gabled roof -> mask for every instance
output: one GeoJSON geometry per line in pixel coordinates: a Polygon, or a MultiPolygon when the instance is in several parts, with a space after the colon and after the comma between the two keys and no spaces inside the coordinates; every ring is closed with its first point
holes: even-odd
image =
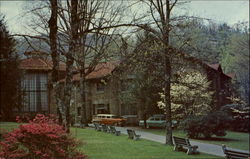
{"type": "MultiPolygon", "coordinates": [[[[20,69],[27,70],[43,70],[45,71],[52,70],[53,63],[52,61],[48,59],[44,59],[39,57],[29,57],[31,58],[22,59],[20,62],[20,66],[19,64],[20,69]]],[[[59,71],[66,71],[66,64],[62,62],[60,62],[59,65],[59,71]]]]}
{"type": "Polygon", "coordinates": [[[220,64],[219,63],[215,64],[208,64],[206,63],[209,67],[214,69],[218,71],[218,70],[220,66],[220,64]]]}
{"type": "Polygon", "coordinates": [[[226,74],[225,74],[221,68],[221,65],[219,63],[215,64],[210,64],[206,63],[206,65],[213,69],[217,71],[219,71],[225,76],[232,79],[236,76],[235,75],[234,73],[226,74]]]}

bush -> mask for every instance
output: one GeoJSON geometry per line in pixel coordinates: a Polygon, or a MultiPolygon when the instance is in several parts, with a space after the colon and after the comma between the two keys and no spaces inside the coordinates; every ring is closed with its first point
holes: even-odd
{"type": "Polygon", "coordinates": [[[182,126],[184,130],[190,138],[202,138],[202,137],[206,138],[210,138],[214,135],[219,136],[225,136],[226,134],[225,130],[229,128],[229,124],[231,120],[228,115],[225,112],[219,111],[206,115],[207,116],[190,117],[185,120],[182,124],[182,126]]]}
{"type": "Polygon", "coordinates": [[[9,159],[13,158],[28,159],[57,159],[62,158],[69,159],[73,158],[80,159],[85,158],[85,156],[76,150],[76,146],[80,144],[64,130],[62,126],[56,124],[56,120],[43,115],[39,114],[29,124],[25,124],[21,125],[13,131],[4,135],[4,140],[0,142],[0,158],[4,158],[9,159]]]}
{"type": "Polygon", "coordinates": [[[223,110],[228,112],[231,116],[233,120],[232,119],[232,123],[230,129],[234,131],[246,132],[250,132],[250,108],[248,107],[237,104],[229,104],[222,107],[223,110]]]}

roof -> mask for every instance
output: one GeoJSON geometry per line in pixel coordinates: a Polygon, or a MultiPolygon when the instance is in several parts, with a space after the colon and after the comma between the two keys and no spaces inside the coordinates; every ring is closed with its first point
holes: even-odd
{"type": "Polygon", "coordinates": [[[108,62],[104,63],[101,63],[96,66],[94,70],[95,71],[93,71],[89,74],[88,74],[86,78],[88,79],[92,79],[101,78],[111,74],[114,69],[118,66],[119,62],[108,62]]]}
{"type": "MultiPolygon", "coordinates": [[[[47,59],[45,59],[37,57],[29,57],[31,58],[22,59],[20,62],[20,69],[27,70],[46,70],[44,71],[52,70],[53,62],[51,60],[47,59]]],[[[62,71],[66,71],[66,64],[61,62],[59,64],[59,70],[62,71]]]]}
{"type": "Polygon", "coordinates": [[[206,63],[209,67],[214,69],[218,71],[218,70],[220,66],[220,64],[219,63],[215,64],[208,64],[206,63]]]}
{"type": "Polygon", "coordinates": [[[235,73],[231,73],[227,74],[224,74],[231,78],[234,78],[235,77],[235,73]]]}
{"type": "MultiPolygon", "coordinates": [[[[180,53],[178,54],[184,58],[200,64],[201,65],[208,68],[213,69],[213,70],[222,72],[222,74],[229,78],[234,78],[235,76],[231,74],[225,74],[222,69],[220,64],[218,63],[210,64],[202,60],[191,56],[186,56],[188,55],[182,52],[178,51],[176,52],[180,53]]],[[[176,50],[175,48],[174,50],[176,50]]]]}
{"type": "MultiPolygon", "coordinates": [[[[220,67],[222,66],[218,63],[214,64],[210,64],[206,63],[207,66],[217,71],[219,71],[219,67],[221,69],[220,67]]],[[[222,74],[229,78],[233,79],[235,76],[235,74],[234,73],[226,74],[221,70],[222,74]]]]}
{"type": "MultiPolygon", "coordinates": [[[[115,62],[106,62],[97,64],[94,70],[86,76],[86,79],[96,79],[105,77],[109,75],[111,75],[112,71],[119,65],[119,62],[117,61],[115,62]]],[[[73,81],[80,81],[80,73],[76,73],[78,74],[73,75],[73,81]]],[[[62,79],[61,82],[64,82],[65,80],[66,79],[62,79]]]]}

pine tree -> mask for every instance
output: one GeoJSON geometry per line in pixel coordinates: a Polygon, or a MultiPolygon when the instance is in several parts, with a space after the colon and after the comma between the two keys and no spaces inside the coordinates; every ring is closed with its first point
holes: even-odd
{"type": "Polygon", "coordinates": [[[21,107],[21,100],[20,81],[21,73],[19,69],[18,68],[18,56],[14,49],[15,47],[15,41],[10,35],[6,27],[6,26],[3,15],[0,15],[0,71],[0,105],[0,116],[5,120],[11,118],[11,113],[14,108],[16,108],[20,109],[21,107]]]}

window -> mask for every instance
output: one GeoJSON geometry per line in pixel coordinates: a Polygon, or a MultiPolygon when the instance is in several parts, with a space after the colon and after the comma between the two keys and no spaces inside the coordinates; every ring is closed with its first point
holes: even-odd
{"type": "Polygon", "coordinates": [[[48,111],[48,99],[47,80],[47,74],[45,73],[29,73],[25,75],[21,83],[22,88],[24,96],[23,97],[23,111],[28,112],[48,111]]]}
{"type": "Polygon", "coordinates": [[[81,107],[77,107],[77,116],[81,116],[81,107]]]}
{"type": "Polygon", "coordinates": [[[97,104],[96,107],[96,113],[99,114],[108,114],[109,112],[109,110],[107,108],[109,104],[105,105],[106,104],[97,104]]]}
{"type": "Polygon", "coordinates": [[[156,119],[153,117],[151,117],[147,120],[154,121],[156,119]]]}
{"type": "Polygon", "coordinates": [[[96,84],[97,91],[99,92],[103,92],[105,88],[105,84],[101,82],[100,82],[96,84]]]}
{"type": "Polygon", "coordinates": [[[160,121],[160,118],[155,118],[155,121],[160,121]]]}
{"type": "Polygon", "coordinates": [[[128,89],[128,85],[126,81],[124,80],[122,80],[121,83],[121,91],[126,91],[128,89]]]}

